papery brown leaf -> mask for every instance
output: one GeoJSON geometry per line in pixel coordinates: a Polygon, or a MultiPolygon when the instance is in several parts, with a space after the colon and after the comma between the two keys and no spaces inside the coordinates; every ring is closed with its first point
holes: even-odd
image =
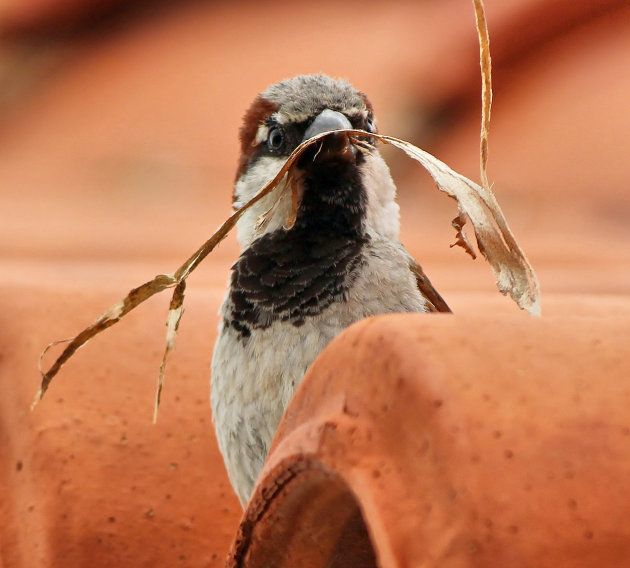
{"type": "MultiPolygon", "coordinates": [[[[497,286],[503,294],[509,293],[519,306],[533,314],[540,315],[540,291],[535,273],[511,232],[487,180],[488,138],[492,99],[491,64],[487,24],[482,0],[473,0],[480,47],[480,62],[482,77],[482,112],[480,142],[480,166],[481,186],[455,172],[432,155],[403,140],[383,135],[356,130],[346,130],[353,144],[363,153],[369,154],[374,139],[393,145],[421,164],[433,178],[439,189],[457,200],[459,213],[451,222],[456,231],[456,245],[460,246],[475,259],[476,255],[463,229],[467,219],[471,222],[479,250],[488,261],[497,278],[497,286]]],[[[168,311],[166,344],[159,373],[154,414],[156,420],[165,374],[167,357],[174,345],[183,310],[185,280],[234,227],[243,213],[278,186],[288,173],[290,180],[284,186],[269,210],[258,219],[257,231],[264,228],[287,188],[290,187],[292,210],[284,228],[288,230],[294,225],[299,203],[297,185],[291,169],[304,150],[331,133],[322,133],[299,145],[292,153],[275,176],[245,205],[233,213],[211,237],[172,274],[163,274],[130,291],[128,295],[72,339],[52,342],[45,348],[40,357],[41,385],[32,407],[43,397],[55,375],[80,347],[92,338],[114,324],[145,300],[167,288],[175,287],[168,311]],[[62,342],[69,343],[47,372],[43,372],[41,365],[43,358],[50,348],[62,342]]],[[[435,292],[432,303],[440,311],[451,311],[435,291],[419,266],[414,268],[419,281],[435,292]]]]}
{"type": "Polygon", "coordinates": [[[159,372],[155,401],[153,421],[157,422],[157,415],[160,403],[166,368],[166,364],[168,355],[174,346],[179,325],[183,312],[183,307],[184,295],[186,284],[186,280],[181,280],[174,289],[169,308],[166,325],[167,329],[166,344],[159,372]]]}
{"type": "Polygon", "coordinates": [[[491,114],[492,98],[492,81],[490,47],[489,35],[485,13],[484,5],[482,0],[473,0],[475,12],[476,25],[480,48],[480,64],[482,80],[482,108],[480,142],[480,173],[481,185],[485,188],[489,188],[487,176],[488,142],[489,127],[491,114]]]}
{"type": "Polygon", "coordinates": [[[46,347],[40,357],[40,372],[42,376],[42,383],[33,403],[32,408],[39,402],[47,390],[52,380],[61,368],[77,350],[95,336],[116,323],[125,315],[147,299],[157,293],[175,284],[173,276],[162,274],[157,276],[152,280],[130,291],[126,297],[104,313],[91,325],[72,338],[60,341],[69,343],[47,372],[41,372],[41,362],[44,356],[51,347],[61,342],[58,341],[53,342],[46,347]]]}
{"type": "Polygon", "coordinates": [[[463,232],[463,228],[466,222],[465,216],[461,213],[451,221],[451,225],[455,228],[456,232],[456,241],[451,245],[451,248],[455,246],[460,246],[475,260],[477,256],[468,240],[467,235],[463,232]]]}
{"type": "MultiPolygon", "coordinates": [[[[200,247],[172,274],[162,274],[130,291],[127,296],[102,315],[92,324],[71,339],[52,342],[44,350],[40,356],[40,372],[42,379],[39,390],[31,406],[32,410],[42,398],[54,377],[75,352],[92,338],[117,322],[128,313],[149,298],[167,288],[179,286],[229,233],[243,213],[278,186],[293,164],[307,147],[327,133],[311,139],[297,147],[278,172],[255,196],[242,207],[231,215],[211,237],[200,247]],[[41,366],[44,357],[51,347],[64,342],[69,343],[50,368],[45,373],[41,366]]],[[[177,318],[177,324],[170,331],[158,381],[158,402],[164,377],[166,358],[171,349],[167,346],[169,340],[173,345],[181,316],[181,311],[177,318]]],[[[177,288],[171,302],[171,308],[176,298],[177,288]]],[[[180,290],[183,305],[183,286],[180,290]]],[[[178,308],[183,311],[181,303],[178,308]]],[[[168,309],[171,317],[172,309],[168,309]]]]}
{"type": "Polygon", "coordinates": [[[290,179],[291,203],[291,213],[285,221],[283,226],[286,231],[292,229],[295,224],[297,217],[297,213],[299,205],[298,190],[297,180],[294,175],[290,175],[290,179]]]}
{"type": "Polygon", "coordinates": [[[520,307],[535,315],[540,315],[540,293],[537,279],[532,267],[513,236],[493,193],[489,188],[484,188],[451,169],[445,164],[430,154],[405,141],[395,138],[374,133],[372,136],[401,149],[411,157],[421,163],[433,178],[439,189],[457,200],[460,213],[459,218],[463,214],[470,220],[474,230],[479,250],[490,264],[495,274],[499,290],[504,294],[509,294],[520,307]]]}
{"type": "MultiPolygon", "coordinates": [[[[503,294],[509,293],[519,306],[535,314],[540,312],[538,284],[534,272],[512,235],[492,191],[488,188],[483,188],[451,169],[432,155],[403,140],[379,134],[350,129],[344,131],[351,135],[379,140],[397,147],[422,165],[434,179],[439,189],[457,200],[460,213],[456,219],[457,238],[463,242],[464,249],[475,254],[462,231],[464,216],[471,220],[479,249],[490,264],[497,277],[497,285],[503,294]]],[[[68,345],[46,373],[42,372],[42,382],[33,406],[42,398],[53,378],[68,359],[91,338],[117,322],[125,315],[150,297],[167,288],[176,287],[169,309],[167,343],[159,375],[156,408],[159,403],[166,365],[166,359],[174,343],[183,308],[184,281],[233,228],[243,213],[279,185],[294,163],[308,147],[332,133],[320,134],[299,145],[292,153],[273,179],[268,182],[250,201],[233,213],[213,235],[171,275],[163,274],[129,292],[127,296],[104,314],[94,323],[69,341],[68,345]]],[[[291,184],[285,183],[281,191],[286,191],[291,184]]],[[[295,198],[291,200],[296,208],[299,202],[295,198]]],[[[43,356],[54,343],[43,351],[43,356]]]]}

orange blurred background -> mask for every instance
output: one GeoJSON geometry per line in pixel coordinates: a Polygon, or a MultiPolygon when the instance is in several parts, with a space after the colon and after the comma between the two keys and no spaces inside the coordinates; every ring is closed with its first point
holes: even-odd
{"type": "MultiPolygon", "coordinates": [[[[179,483],[179,514],[197,517],[184,554],[178,547],[156,546],[155,559],[192,566],[220,565],[240,513],[228,487],[214,443],[207,400],[211,348],[218,319],[216,315],[231,264],[238,253],[233,235],[190,277],[188,304],[158,426],[150,426],[153,383],[161,350],[166,298],[130,317],[131,322],[95,340],[57,377],[49,397],[33,415],[25,411],[37,387],[36,359],[46,342],[76,333],[134,286],[161,272],[172,272],[229,215],[240,119],[251,100],[271,83],[300,73],[321,72],[343,77],[368,94],[375,107],[381,132],[415,142],[463,174],[477,180],[480,91],[478,44],[470,0],[308,2],[136,2],[69,0],[7,0],[0,5],[0,265],[3,275],[0,377],[4,473],[0,480],[7,490],[2,506],[11,527],[0,538],[0,566],[103,565],[148,557],[141,537],[133,545],[124,535],[135,526],[134,497],[103,482],[85,489],[81,464],[43,475],[45,468],[78,446],[100,463],[117,464],[121,431],[108,435],[109,420],[123,421],[126,439],[132,426],[143,452],[131,454],[118,480],[140,479],[150,487],[155,465],[176,463],[158,452],[184,452],[193,435],[204,447],[190,460],[189,477],[163,478],[165,488],[179,483]],[[86,547],[71,545],[85,536],[80,515],[91,516],[96,503],[122,510],[93,521],[86,547]],[[47,524],[68,501],[74,508],[52,537],[47,524]],[[32,493],[50,504],[36,520],[28,513],[32,493]],[[41,544],[38,562],[25,562],[34,542],[41,544]],[[70,433],[60,426],[69,416],[81,417],[70,433]],[[210,528],[218,522],[213,507],[223,511],[221,532],[210,528]],[[100,537],[115,527],[116,546],[100,537]],[[60,427],[66,433],[42,438],[41,433],[60,427]],[[57,549],[50,542],[63,537],[69,544],[57,549]],[[92,434],[77,438],[77,428],[92,434]],[[91,551],[100,550],[99,565],[91,551]]],[[[540,278],[544,315],[630,313],[630,160],[630,71],[630,6],[622,0],[487,0],[493,62],[494,103],[490,137],[489,177],[509,223],[540,278]]],[[[459,248],[451,249],[455,203],[438,193],[421,167],[389,148],[385,152],[401,194],[402,239],[456,313],[517,312],[517,307],[497,293],[491,271],[482,259],[472,262],[459,248]]],[[[145,535],[167,534],[171,521],[138,515],[152,524],[145,535]]]]}
{"type": "MultiPolygon", "coordinates": [[[[143,3],[123,11],[116,2],[83,2],[5,1],[0,109],[1,260],[10,279],[21,281],[46,268],[48,278],[66,279],[61,268],[71,261],[72,280],[90,280],[94,264],[129,262],[132,275],[120,278],[123,287],[154,271],[169,271],[201,243],[228,214],[237,153],[237,132],[242,114],[256,94],[274,81],[300,73],[322,71],[347,78],[371,97],[377,111],[381,131],[419,144],[465,175],[478,180],[479,72],[473,13],[468,0],[302,4],[286,2],[218,2],[143,3]]],[[[630,15],[624,2],[578,1],[550,4],[538,0],[487,2],[494,70],[494,103],[490,142],[489,175],[509,222],[540,275],[543,292],[628,293],[628,149],[629,38],[630,15]]],[[[449,250],[454,204],[437,193],[420,167],[387,149],[403,208],[403,239],[444,291],[490,290],[493,278],[481,261],[472,264],[459,250],[449,250]]],[[[214,253],[227,263],[237,254],[231,243],[214,253]]],[[[202,267],[203,277],[215,283],[214,272],[202,267]]],[[[224,284],[224,269],[216,282],[224,284]]]]}

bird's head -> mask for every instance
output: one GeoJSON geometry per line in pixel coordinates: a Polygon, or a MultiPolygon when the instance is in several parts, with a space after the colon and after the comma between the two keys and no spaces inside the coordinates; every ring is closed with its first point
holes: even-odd
{"type": "MultiPolygon", "coordinates": [[[[245,115],[240,132],[241,151],[234,190],[234,208],[238,209],[253,197],[280,169],[294,149],[301,143],[323,132],[354,128],[371,133],[377,131],[372,106],[365,95],[353,87],[346,81],[333,79],[325,75],[301,75],[272,85],[255,99],[245,115]]],[[[340,133],[326,137],[306,150],[295,166],[292,178],[298,198],[298,217],[319,214],[328,203],[332,209],[338,202],[351,203],[361,221],[364,231],[397,239],[399,228],[399,210],[395,200],[396,190],[386,165],[377,150],[359,151],[347,134],[340,133]],[[309,196],[317,201],[314,206],[309,196]]],[[[277,188],[246,212],[238,222],[238,239],[242,247],[248,246],[261,232],[255,228],[257,218],[274,206],[263,232],[278,230],[292,214],[292,192],[283,187],[283,182],[277,188]]]]}

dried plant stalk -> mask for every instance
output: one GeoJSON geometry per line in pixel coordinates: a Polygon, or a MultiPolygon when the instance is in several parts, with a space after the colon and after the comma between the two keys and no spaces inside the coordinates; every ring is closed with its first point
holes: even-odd
{"type": "MultiPolygon", "coordinates": [[[[497,285],[503,294],[509,293],[520,307],[536,314],[540,312],[537,280],[532,269],[513,236],[490,188],[483,188],[451,169],[445,164],[430,154],[405,141],[385,135],[370,133],[369,137],[393,145],[421,164],[432,176],[439,189],[457,200],[460,213],[454,222],[457,233],[457,244],[461,246],[474,258],[475,254],[471,245],[463,232],[464,219],[469,218],[475,232],[478,248],[491,265],[497,277],[497,285]]],[[[169,310],[167,340],[159,376],[156,409],[159,402],[165,371],[167,355],[173,347],[183,308],[184,281],[229,232],[244,212],[279,185],[296,161],[307,148],[331,133],[322,133],[297,147],[274,178],[267,183],[249,202],[232,214],[212,236],[172,274],[162,274],[129,292],[127,296],[107,311],[91,325],[69,341],[68,345],[46,373],[42,372],[42,381],[34,405],[41,399],[56,374],[74,353],[90,339],[117,322],[125,315],[152,296],[168,288],[175,287],[169,310]]],[[[349,135],[366,138],[367,134],[360,130],[344,130],[349,135]]],[[[285,183],[283,190],[291,189],[291,183],[285,183]]],[[[293,205],[297,208],[297,199],[292,199],[293,205]]],[[[42,356],[52,347],[54,343],[46,348],[42,356]]]]}
{"type": "MultiPolygon", "coordinates": [[[[374,138],[397,147],[422,165],[433,178],[439,188],[457,201],[459,211],[452,224],[456,231],[456,245],[460,246],[474,259],[476,254],[463,229],[468,218],[471,222],[479,250],[489,263],[496,276],[498,289],[504,294],[509,294],[520,307],[535,315],[540,315],[540,294],[538,282],[532,267],[517,243],[490,188],[487,177],[488,137],[492,101],[491,64],[487,24],[482,0],[473,0],[480,47],[480,61],[482,80],[482,112],[480,142],[480,166],[481,186],[464,177],[430,154],[405,141],[390,136],[349,129],[345,131],[356,148],[367,155],[372,151],[374,138]]],[[[306,149],[331,133],[323,133],[304,142],[296,148],[275,176],[245,205],[233,213],[211,237],[172,274],[162,274],[129,292],[127,296],[72,339],[54,342],[47,346],[40,358],[41,385],[33,406],[42,398],[53,378],[74,353],[90,339],[115,323],[145,300],[167,288],[174,287],[167,320],[167,339],[158,378],[154,415],[155,420],[160,401],[168,355],[173,348],[182,314],[186,279],[233,228],[243,213],[282,183],[284,184],[270,209],[258,219],[257,228],[262,231],[286,191],[291,190],[292,211],[284,226],[288,231],[294,224],[299,204],[295,177],[291,175],[293,165],[306,149]],[[51,347],[63,341],[69,344],[45,374],[41,368],[41,360],[51,347]]]]}
{"type": "MultiPolygon", "coordinates": [[[[509,254],[503,249],[494,245],[492,241],[486,245],[484,238],[480,241],[478,235],[478,245],[484,256],[496,258],[497,262],[489,261],[497,278],[498,287],[505,295],[508,291],[516,302],[534,315],[541,315],[540,290],[537,278],[523,251],[519,247],[502,214],[495,219],[499,227],[509,254]],[[527,285],[523,279],[514,280],[509,272],[501,267],[511,264],[511,255],[515,255],[524,268],[527,285]],[[525,305],[521,304],[520,298],[524,298],[525,305]]],[[[484,201],[491,210],[501,211],[496,198],[490,187],[487,176],[488,141],[492,102],[492,71],[489,34],[483,0],[473,0],[480,51],[480,62],[482,85],[481,97],[482,103],[480,138],[480,177],[484,201]]],[[[460,206],[460,214],[452,223],[466,221],[460,206]]],[[[462,235],[460,226],[458,230],[458,238],[462,235]]],[[[476,235],[479,230],[475,227],[476,235]]]]}
{"type": "Polygon", "coordinates": [[[538,282],[533,269],[515,239],[493,193],[489,187],[482,187],[465,177],[455,172],[445,164],[430,154],[407,142],[389,136],[375,135],[381,140],[397,147],[419,162],[431,174],[439,189],[458,201],[459,214],[452,223],[457,231],[457,244],[474,257],[474,253],[462,230],[466,218],[470,219],[475,235],[478,248],[491,266],[497,279],[497,285],[501,293],[510,295],[519,306],[534,315],[540,315],[540,296],[538,282]]]}
{"type": "Polygon", "coordinates": [[[484,5],[482,0],[473,0],[478,35],[480,48],[480,62],[482,81],[482,108],[480,142],[480,173],[481,185],[485,188],[489,188],[487,176],[488,144],[488,138],[492,101],[492,90],[490,44],[489,35],[485,13],[484,5]]]}
{"type": "Polygon", "coordinates": [[[92,324],[71,339],[52,342],[44,350],[40,357],[40,370],[42,377],[40,388],[31,407],[32,408],[39,402],[47,390],[52,379],[62,367],[78,349],[87,343],[90,339],[116,323],[125,315],[154,294],[160,292],[176,283],[172,275],[160,274],[152,280],[130,291],[126,297],[104,313],[92,324]],[[49,349],[58,343],[69,343],[62,353],[56,360],[47,372],[43,373],[41,367],[41,361],[49,349]]]}
{"type": "Polygon", "coordinates": [[[166,326],[167,330],[166,344],[159,372],[155,401],[153,421],[157,422],[157,415],[160,403],[166,368],[166,364],[168,355],[175,345],[176,336],[181,318],[183,314],[183,309],[184,293],[186,285],[186,280],[181,280],[177,285],[174,290],[169,307],[166,326]]]}
{"type": "MultiPolygon", "coordinates": [[[[244,212],[265,196],[275,189],[305,149],[325,135],[325,133],[311,139],[297,147],[278,172],[250,201],[232,214],[210,238],[200,247],[172,274],[162,274],[130,291],[127,296],[103,314],[92,324],[71,339],[52,342],[45,348],[40,357],[40,372],[42,376],[41,384],[31,408],[35,407],[42,398],[54,377],[73,354],[93,337],[119,321],[125,315],[152,296],[168,288],[179,286],[230,232],[244,212]],[[50,348],[58,343],[69,343],[46,373],[41,368],[41,361],[50,348]]],[[[181,312],[177,318],[177,324],[171,332],[170,327],[163,362],[165,368],[166,358],[174,343],[178,325],[181,318],[181,312]]],[[[181,293],[181,304],[174,309],[183,309],[183,287],[181,293]]],[[[169,319],[173,310],[174,294],[169,311],[169,319]]],[[[160,372],[160,385],[163,381],[164,368],[160,372]]],[[[158,386],[158,399],[161,386],[158,386]]]]}

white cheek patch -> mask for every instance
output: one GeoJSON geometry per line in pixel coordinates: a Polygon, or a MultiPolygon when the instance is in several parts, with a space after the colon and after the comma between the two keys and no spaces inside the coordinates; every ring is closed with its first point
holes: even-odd
{"type": "Polygon", "coordinates": [[[374,151],[371,155],[367,156],[363,167],[362,176],[363,185],[367,193],[367,215],[366,219],[368,230],[384,237],[396,241],[399,236],[399,206],[396,200],[396,187],[392,179],[388,167],[378,152],[374,151]]]}
{"type": "MultiPolygon", "coordinates": [[[[274,209],[272,217],[264,232],[276,230],[284,224],[290,212],[291,202],[291,191],[285,191],[287,182],[280,182],[273,191],[247,210],[237,222],[237,235],[239,243],[243,248],[249,245],[253,239],[259,235],[254,231],[258,217],[273,206],[279,195],[284,194],[281,200],[281,206],[274,209]]],[[[274,178],[284,164],[285,160],[281,158],[265,156],[258,159],[255,165],[238,180],[235,186],[235,193],[236,199],[233,204],[234,210],[239,208],[246,203],[263,187],[274,178]]]]}

